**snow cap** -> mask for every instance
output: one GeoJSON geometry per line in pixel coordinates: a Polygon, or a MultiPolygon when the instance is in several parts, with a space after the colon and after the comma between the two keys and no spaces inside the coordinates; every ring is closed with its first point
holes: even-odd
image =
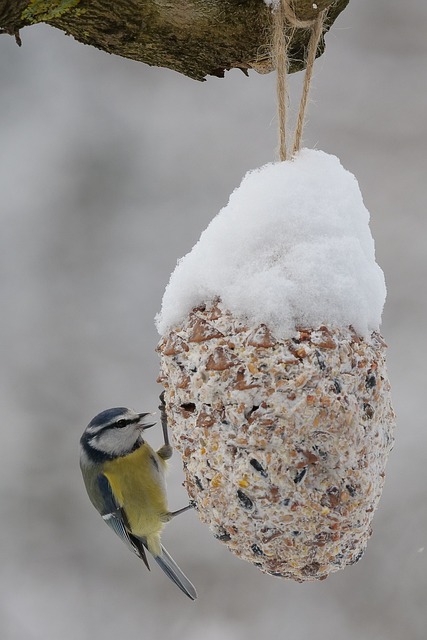
{"type": "Polygon", "coordinates": [[[162,336],[182,321],[193,307],[219,297],[224,307],[250,325],[267,324],[278,338],[291,337],[296,327],[316,328],[323,324],[332,328],[352,326],[363,338],[379,328],[386,295],[384,276],[375,259],[374,243],[369,227],[369,213],[364,204],[356,178],[342,167],[337,157],[317,150],[302,149],[293,160],[268,164],[246,174],[241,184],[231,195],[228,203],[211,222],[191,251],[178,262],[164,293],[161,311],[156,318],[157,329],[162,336]]]}

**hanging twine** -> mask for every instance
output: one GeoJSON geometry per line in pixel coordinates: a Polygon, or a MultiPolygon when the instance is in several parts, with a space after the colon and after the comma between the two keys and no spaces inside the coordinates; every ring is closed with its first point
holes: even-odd
{"type": "Polygon", "coordinates": [[[296,16],[291,4],[291,0],[279,0],[274,10],[273,49],[273,56],[276,68],[277,78],[278,123],[279,135],[279,155],[281,162],[291,158],[301,149],[302,137],[314,64],[319,43],[323,30],[323,24],[326,10],[319,12],[318,16],[312,20],[301,20],[296,16]],[[292,147],[292,152],[288,156],[287,143],[287,121],[288,117],[287,90],[288,57],[287,52],[290,38],[286,34],[286,28],[290,25],[293,29],[297,28],[310,29],[311,33],[306,58],[306,69],[292,147]]]}

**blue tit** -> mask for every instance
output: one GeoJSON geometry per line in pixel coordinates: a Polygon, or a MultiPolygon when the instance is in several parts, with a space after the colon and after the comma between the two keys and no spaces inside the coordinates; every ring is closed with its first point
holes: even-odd
{"type": "Polygon", "coordinates": [[[198,596],[193,585],[161,544],[160,535],[164,525],[177,515],[192,507],[192,505],[171,513],[167,505],[165,478],[168,460],[173,453],[168,438],[164,404],[161,408],[164,444],[157,452],[143,439],[144,431],[155,424],[145,422],[148,413],[137,413],[130,409],[121,407],[108,409],[100,413],[89,423],[80,440],[80,465],[84,481],[90,500],[104,520],[135,554],[149,567],[146,553],[147,549],[168,577],[193,601],[198,596]]]}

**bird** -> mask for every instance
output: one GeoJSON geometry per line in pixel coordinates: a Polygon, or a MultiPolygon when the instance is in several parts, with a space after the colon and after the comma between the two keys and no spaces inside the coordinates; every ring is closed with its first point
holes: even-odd
{"type": "Polygon", "coordinates": [[[111,529],[116,533],[132,552],[138,556],[150,571],[146,550],[151,554],[157,563],[169,578],[193,601],[198,597],[194,586],[178,566],[161,543],[160,535],[165,524],[178,515],[193,507],[192,503],[181,509],[172,512],[168,510],[165,480],[167,465],[173,451],[168,439],[166,415],[162,395],[161,413],[164,443],[156,452],[144,439],[145,431],[154,426],[154,422],[147,422],[148,413],[139,413],[124,407],[116,407],[104,410],[93,418],[86,428],[80,440],[80,466],[89,499],[111,529]]]}

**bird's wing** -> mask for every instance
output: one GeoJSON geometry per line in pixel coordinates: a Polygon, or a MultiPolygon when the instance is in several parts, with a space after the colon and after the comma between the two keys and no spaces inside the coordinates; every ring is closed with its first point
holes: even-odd
{"type": "Polygon", "coordinates": [[[119,536],[129,549],[142,559],[147,568],[150,570],[144,547],[143,541],[137,538],[130,533],[125,511],[118,503],[115,497],[108,479],[104,474],[100,474],[97,479],[98,487],[102,496],[104,505],[104,509],[101,515],[104,520],[113,531],[119,536]]]}

